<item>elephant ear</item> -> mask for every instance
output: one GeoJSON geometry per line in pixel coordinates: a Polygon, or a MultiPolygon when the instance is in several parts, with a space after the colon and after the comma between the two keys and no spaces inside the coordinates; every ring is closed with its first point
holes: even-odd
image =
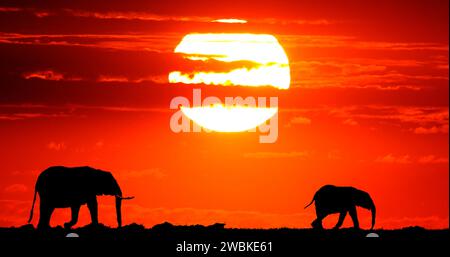
{"type": "Polygon", "coordinates": [[[361,207],[367,209],[371,210],[373,206],[373,202],[370,195],[366,192],[361,190],[357,190],[358,193],[356,197],[356,204],[361,207]]]}
{"type": "Polygon", "coordinates": [[[113,196],[118,195],[122,195],[120,188],[116,180],[110,172],[102,171],[102,175],[100,180],[98,184],[99,186],[98,191],[98,195],[111,195],[113,196]]]}
{"type": "Polygon", "coordinates": [[[111,183],[111,179],[112,175],[108,172],[106,172],[98,170],[93,170],[91,185],[93,192],[97,195],[103,195],[107,194],[111,187],[110,185],[111,183]]]}

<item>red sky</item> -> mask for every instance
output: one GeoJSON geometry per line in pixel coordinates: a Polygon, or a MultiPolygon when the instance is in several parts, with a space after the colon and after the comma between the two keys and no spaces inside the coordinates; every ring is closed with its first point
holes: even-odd
{"type": "MultiPolygon", "coordinates": [[[[449,100],[448,30],[449,24],[448,1],[269,1],[177,1],[110,1],[106,4],[89,1],[48,1],[38,4],[34,1],[23,1],[20,7],[14,0],[0,3],[0,158],[0,226],[19,226],[26,222],[32,199],[34,183],[39,172],[52,165],[82,166],[87,165],[114,172],[126,195],[135,195],[135,199],[124,204],[124,223],[141,223],[148,226],[167,221],[177,224],[208,224],[222,221],[230,227],[307,227],[314,218],[313,208],[303,209],[318,188],[324,184],[351,185],[368,191],[373,197],[378,209],[377,228],[394,228],[417,225],[429,228],[448,228],[449,206],[448,120],[449,100]],[[292,80],[290,89],[285,91],[263,88],[174,85],[167,82],[167,74],[174,69],[196,71],[203,63],[185,61],[172,52],[184,35],[194,32],[244,32],[273,34],[289,56],[292,80]],[[169,120],[174,111],[169,109],[170,99],[180,95],[191,97],[193,88],[202,88],[206,95],[255,96],[278,95],[280,108],[278,141],[274,144],[260,144],[256,133],[223,134],[219,133],[175,134],[169,129],[169,120]],[[217,24],[209,21],[221,18],[236,18],[248,20],[248,24],[217,24]]],[[[102,197],[100,204],[100,222],[114,226],[113,199],[102,197]]],[[[51,225],[57,225],[70,218],[67,210],[57,210],[51,225]]],[[[370,213],[361,209],[362,226],[369,227],[370,213]]],[[[90,221],[86,208],[82,208],[80,226],[90,221]]],[[[336,221],[334,216],[325,223],[329,226],[336,221]]]]}

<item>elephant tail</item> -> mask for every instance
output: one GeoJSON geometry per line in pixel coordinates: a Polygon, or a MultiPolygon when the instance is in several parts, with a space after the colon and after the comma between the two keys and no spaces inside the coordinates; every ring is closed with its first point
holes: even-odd
{"type": "Polygon", "coordinates": [[[32,206],[30,213],[29,219],[28,222],[29,224],[32,220],[33,216],[33,212],[36,199],[37,192],[37,188],[35,186],[34,196],[32,206]]]}
{"type": "Polygon", "coordinates": [[[310,203],[306,206],[303,208],[305,209],[309,207],[315,200],[315,196],[310,203]]]}

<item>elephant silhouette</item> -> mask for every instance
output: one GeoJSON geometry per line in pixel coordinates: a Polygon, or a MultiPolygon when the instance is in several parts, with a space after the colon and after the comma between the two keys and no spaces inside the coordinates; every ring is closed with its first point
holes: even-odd
{"type": "Polygon", "coordinates": [[[98,224],[98,212],[97,195],[108,195],[115,196],[116,200],[116,211],[118,227],[121,227],[122,219],[121,206],[122,200],[132,199],[134,197],[122,197],[122,192],[116,180],[111,173],[85,166],[83,167],[74,167],[54,166],[46,169],[38,176],[35,187],[33,202],[28,223],[30,223],[33,217],[33,210],[36,199],[36,195],[39,194],[40,200],[40,215],[38,225],[38,229],[49,228],[51,216],[55,208],[71,208],[71,220],[63,225],[66,228],[70,228],[77,223],[80,206],[86,204],[90,213],[92,224],[98,224]]]}
{"type": "Polygon", "coordinates": [[[316,192],[312,200],[305,208],[305,209],[315,202],[316,218],[311,224],[313,228],[319,229],[323,229],[322,222],[323,219],[330,214],[339,213],[339,219],[334,228],[339,229],[342,225],[347,213],[349,213],[354,225],[354,228],[359,229],[359,220],[358,222],[356,207],[358,206],[370,210],[372,214],[372,222],[371,231],[375,224],[376,210],[374,202],[368,193],[353,187],[340,187],[332,185],[325,185],[316,192]]]}

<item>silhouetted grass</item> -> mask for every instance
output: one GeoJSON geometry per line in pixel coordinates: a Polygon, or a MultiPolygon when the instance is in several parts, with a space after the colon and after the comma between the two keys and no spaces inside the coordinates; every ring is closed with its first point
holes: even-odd
{"type": "Polygon", "coordinates": [[[383,229],[371,231],[346,228],[338,230],[316,230],[303,228],[297,229],[288,228],[270,229],[247,229],[225,228],[225,224],[216,224],[209,226],[198,225],[182,226],[176,226],[166,222],[149,228],[134,223],[120,228],[112,228],[102,225],[93,226],[89,225],[69,230],[64,229],[60,226],[43,231],[37,230],[31,225],[25,225],[21,227],[0,228],[0,240],[73,240],[65,237],[68,233],[73,232],[79,235],[79,238],[74,240],[142,240],[157,241],[162,240],[177,241],[181,240],[200,241],[218,241],[222,240],[229,241],[308,241],[326,240],[331,241],[366,240],[449,240],[449,229],[435,230],[429,230],[419,227],[409,227],[393,230],[385,230],[383,229]],[[380,238],[365,238],[369,232],[374,232],[378,234],[380,238]]]}

